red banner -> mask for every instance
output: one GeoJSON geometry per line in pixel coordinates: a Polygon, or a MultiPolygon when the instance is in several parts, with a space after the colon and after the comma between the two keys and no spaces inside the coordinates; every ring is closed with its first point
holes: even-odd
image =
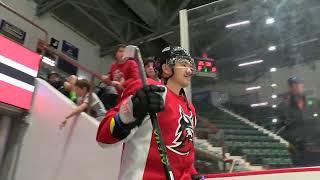
{"type": "Polygon", "coordinates": [[[34,82],[39,70],[39,66],[41,58],[40,55],[0,35],[0,102],[4,103],[28,110],[30,108],[32,97],[34,90],[34,82]]]}

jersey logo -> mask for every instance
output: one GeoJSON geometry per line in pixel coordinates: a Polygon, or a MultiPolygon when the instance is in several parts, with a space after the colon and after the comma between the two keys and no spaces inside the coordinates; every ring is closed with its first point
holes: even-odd
{"type": "Polygon", "coordinates": [[[191,111],[190,112],[190,116],[186,115],[183,110],[181,106],[179,106],[180,117],[178,121],[179,121],[179,124],[176,130],[175,135],[175,139],[172,143],[172,145],[167,146],[167,148],[176,153],[180,155],[188,155],[190,152],[193,146],[194,128],[194,124],[193,115],[191,111]]]}

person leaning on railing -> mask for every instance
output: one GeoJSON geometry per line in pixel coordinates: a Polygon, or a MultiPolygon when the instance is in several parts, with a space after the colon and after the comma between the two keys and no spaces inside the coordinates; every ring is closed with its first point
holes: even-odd
{"type": "Polygon", "coordinates": [[[89,107],[90,110],[89,115],[90,115],[95,118],[99,121],[103,119],[106,112],[105,108],[103,104],[95,93],[92,93],[91,98],[90,97],[90,91],[91,87],[89,82],[85,79],[78,79],[76,83],[75,82],[75,87],[74,89],[77,96],[77,108],[74,109],[70,114],[66,116],[64,121],[60,124],[60,128],[64,127],[69,119],[74,116],[78,115],[82,112],[86,111],[89,107]]]}

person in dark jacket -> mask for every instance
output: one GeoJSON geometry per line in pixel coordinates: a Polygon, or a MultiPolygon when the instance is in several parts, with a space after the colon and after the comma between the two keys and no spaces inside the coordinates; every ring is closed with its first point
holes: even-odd
{"type": "Polygon", "coordinates": [[[291,156],[294,166],[315,166],[320,165],[320,120],[313,114],[316,114],[318,109],[315,105],[308,106],[306,100],[306,96],[304,92],[304,84],[302,79],[296,76],[289,78],[288,83],[289,90],[284,96],[283,101],[279,105],[277,110],[280,121],[281,127],[278,133],[281,136],[285,139],[290,143],[290,148],[291,156]]]}

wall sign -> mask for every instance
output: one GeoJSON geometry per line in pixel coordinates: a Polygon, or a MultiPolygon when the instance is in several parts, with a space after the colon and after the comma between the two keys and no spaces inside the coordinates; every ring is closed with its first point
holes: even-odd
{"type": "Polygon", "coordinates": [[[23,44],[25,40],[26,34],[26,32],[14,25],[10,23],[5,20],[1,20],[0,27],[0,33],[9,38],[21,44],[23,44]]]}
{"type": "MultiPolygon", "coordinates": [[[[62,48],[62,52],[70,57],[75,60],[78,60],[78,57],[79,49],[75,46],[68,42],[64,40],[63,39],[62,48]]],[[[71,75],[76,75],[77,73],[78,68],[67,62],[63,60],[59,59],[58,64],[58,68],[71,75]]]]}

